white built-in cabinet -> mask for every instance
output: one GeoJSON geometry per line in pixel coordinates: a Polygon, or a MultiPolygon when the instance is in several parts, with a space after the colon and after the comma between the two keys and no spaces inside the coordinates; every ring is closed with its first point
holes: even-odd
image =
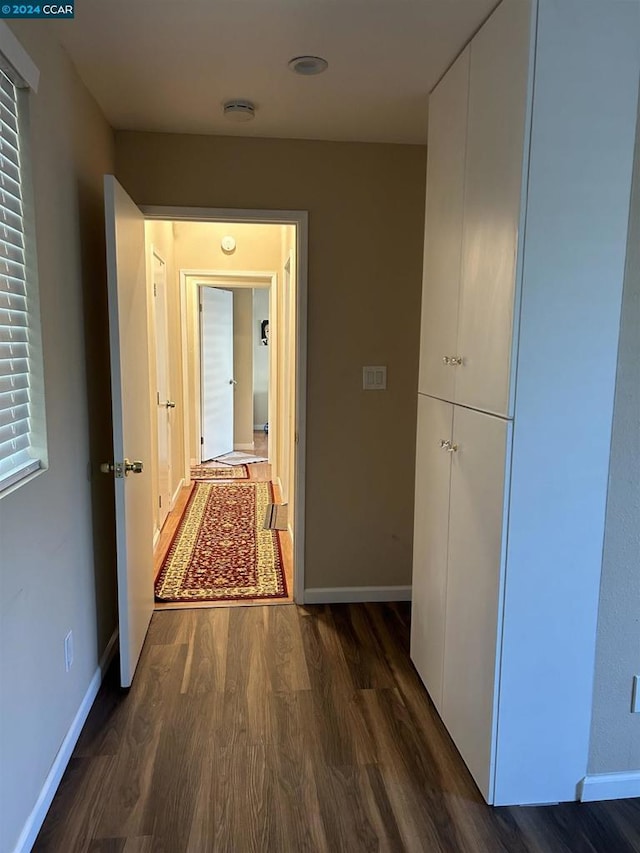
{"type": "Polygon", "coordinates": [[[418,408],[411,657],[437,709],[486,801],[497,804],[551,802],[578,798],[587,767],[599,587],[621,297],[624,274],[640,63],[636,38],[640,6],[601,0],[503,0],[444,76],[430,97],[424,269],[418,408]]]}

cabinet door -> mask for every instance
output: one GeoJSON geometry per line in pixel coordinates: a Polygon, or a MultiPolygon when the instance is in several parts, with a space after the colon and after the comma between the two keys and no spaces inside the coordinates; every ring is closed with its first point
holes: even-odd
{"type": "Polygon", "coordinates": [[[451,467],[450,454],[440,446],[442,440],[451,440],[453,413],[453,405],[419,394],[417,446],[411,638],[411,657],[436,707],[441,711],[444,651],[450,471],[451,467]]]}
{"type": "Polygon", "coordinates": [[[432,94],[429,104],[428,160],[422,306],[419,392],[453,401],[455,369],[442,360],[455,354],[457,345],[458,304],[462,243],[462,219],[469,63],[469,47],[457,60],[432,94]]]}
{"type": "Polygon", "coordinates": [[[453,436],[457,450],[452,454],[444,672],[442,717],[463,758],[485,798],[490,802],[492,794],[494,719],[497,645],[503,554],[502,539],[508,423],[501,419],[456,406],[454,413],[453,436]]]}
{"type": "Polygon", "coordinates": [[[504,0],[471,43],[468,128],[465,179],[462,268],[457,350],[464,364],[456,369],[455,401],[470,407],[502,415],[509,415],[509,389],[517,258],[523,182],[523,167],[528,109],[531,4],[525,0],[504,0]]]}

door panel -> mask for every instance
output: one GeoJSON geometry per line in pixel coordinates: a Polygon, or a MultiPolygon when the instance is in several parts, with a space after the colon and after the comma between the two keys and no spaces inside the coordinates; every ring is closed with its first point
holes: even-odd
{"type": "Polygon", "coordinates": [[[166,266],[155,254],[153,260],[154,305],[156,352],[156,393],[155,398],[157,429],[158,516],[158,529],[162,528],[169,511],[171,498],[171,464],[170,407],[167,405],[170,401],[168,351],[168,336],[166,280],[166,266]]]}
{"type": "Polygon", "coordinates": [[[486,799],[490,802],[493,752],[494,702],[502,549],[505,471],[508,423],[501,419],[456,406],[453,421],[453,436],[457,451],[452,454],[451,503],[449,527],[447,605],[443,701],[443,719],[476,782],[486,799]]]}
{"type": "Polygon", "coordinates": [[[464,364],[456,369],[455,401],[468,407],[508,416],[510,364],[513,330],[516,266],[522,195],[529,66],[529,35],[531,4],[522,0],[510,0],[502,3],[471,43],[468,128],[464,204],[462,281],[461,285],[457,351],[464,364]]]}
{"type": "Polygon", "coordinates": [[[119,632],[121,682],[124,688],[131,684],[154,607],[153,578],[153,493],[151,477],[151,426],[149,380],[149,354],[144,219],[142,213],[112,176],[104,176],[110,335],[114,462],[141,460],[144,471],[115,478],[115,495],[119,632]]]}
{"type": "Polygon", "coordinates": [[[444,357],[456,356],[457,342],[458,303],[461,267],[463,206],[469,65],[469,48],[466,48],[433,93],[429,102],[429,124],[424,266],[423,279],[419,392],[453,401],[456,368],[444,363],[444,357]]]}
{"type": "Polygon", "coordinates": [[[233,295],[231,291],[201,286],[201,385],[202,413],[202,461],[208,460],[232,451],[234,447],[234,416],[233,412],[234,398],[233,323],[233,295]]]}
{"type": "Polygon", "coordinates": [[[411,638],[411,657],[436,707],[442,710],[442,697],[446,602],[451,454],[441,447],[441,441],[452,439],[453,405],[418,394],[418,417],[412,603],[411,638]]]}

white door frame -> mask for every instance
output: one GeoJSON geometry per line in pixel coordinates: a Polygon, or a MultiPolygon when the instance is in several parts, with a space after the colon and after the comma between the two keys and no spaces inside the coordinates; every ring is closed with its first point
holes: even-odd
{"type": "MultiPolygon", "coordinates": [[[[184,417],[184,459],[185,465],[184,480],[187,485],[190,481],[190,413],[189,408],[192,404],[195,408],[195,422],[200,423],[202,418],[201,409],[201,398],[197,393],[193,401],[189,400],[188,372],[189,350],[188,343],[187,325],[191,320],[196,338],[194,344],[196,351],[201,346],[199,326],[195,319],[188,316],[188,291],[190,287],[198,288],[202,286],[221,288],[253,288],[270,289],[274,301],[277,290],[277,273],[269,271],[239,271],[235,272],[215,270],[179,269],[180,286],[180,314],[183,384],[182,410],[184,417]]],[[[274,360],[269,352],[269,419],[272,415],[272,397],[271,390],[274,386],[272,372],[274,368],[274,360]]],[[[194,360],[196,375],[196,387],[201,388],[201,369],[199,359],[194,360]]],[[[196,464],[203,460],[197,457],[196,464]]]]}
{"type": "Polygon", "coordinates": [[[305,575],[305,502],[306,464],[307,335],[308,249],[308,212],[288,210],[244,210],[223,208],[156,206],[142,206],[141,210],[147,219],[159,220],[292,225],[296,226],[296,326],[297,332],[296,355],[296,381],[295,444],[295,480],[294,501],[295,525],[294,550],[294,600],[299,604],[304,603],[305,575]]]}

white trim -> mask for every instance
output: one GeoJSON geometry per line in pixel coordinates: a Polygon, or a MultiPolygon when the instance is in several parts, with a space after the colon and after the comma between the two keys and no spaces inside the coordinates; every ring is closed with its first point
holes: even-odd
{"type": "Polygon", "coordinates": [[[22,829],[13,853],[29,853],[33,846],[47,814],[86,720],[97,695],[105,674],[117,649],[118,643],[118,630],[116,627],[101,658],[80,705],[60,747],[34,806],[22,829]]]}
{"type": "Polygon", "coordinates": [[[20,77],[21,81],[13,80],[16,86],[22,88],[29,88],[37,94],[40,74],[38,69],[13,32],[4,21],[0,21],[0,54],[7,60],[11,67],[20,77]]]}
{"type": "Polygon", "coordinates": [[[308,211],[292,210],[271,210],[194,207],[140,205],[140,209],[146,218],[155,220],[186,221],[204,222],[209,221],[232,223],[269,224],[299,224],[308,219],[308,211]]]}
{"type": "Polygon", "coordinates": [[[640,771],[630,771],[626,772],[608,773],[588,775],[578,785],[578,799],[583,802],[591,802],[605,800],[632,798],[640,797],[640,771]]]}
{"type": "Polygon", "coordinates": [[[185,486],[185,481],[182,477],[171,499],[170,506],[170,512],[174,509],[180,493],[185,486]]]}
{"type": "Polygon", "coordinates": [[[354,603],[371,602],[388,602],[411,601],[411,586],[364,586],[360,587],[316,588],[304,590],[304,604],[312,604],[354,603]]]}
{"type": "Polygon", "coordinates": [[[160,528],[156,525],[154,530],[153,541],[153,548],[155,552],[155,550],[157,545],[160,537],[160,532],[161,534],[160,528]]]}
{"type": "MultiPolygon", "coordinates": [[[[187,327],[190,319],[187,315],[187,291],[190,286],[233,287],[261,288],[268,289],[275,295],[277,284],[277,273],[272,271],[230,271],[190,269],[183,268],[179,270],[181,347],[183,380],[182,385],[182,402],[185,473],[185,481],[190,482],[190,468],[187,469],[186,460],[190,459],[190,420],[189,375],[188,371],[189,355],[187,327]]],[[[196,422],[201,423],[201,409],[200,398],[197,394],[194,401],[196,422]]],[[[200,347],[199,335],[200,329],[199,323],[195,323],[194,330],[196,337],[194,345],[197,352],[200,347]]],[[[200,360],[196,359],[196,386],[200,387],[200,360]]],[[[201,447],[198,447],[199,457],[194,465],[202,464],[201,447]]],[[[254,449],[253,445],[248,448],[233,447],[235,449],[254,449]]],[[[270,395],[269,412],[271,415],[271,403],[272,395],[270,395]]]]}

